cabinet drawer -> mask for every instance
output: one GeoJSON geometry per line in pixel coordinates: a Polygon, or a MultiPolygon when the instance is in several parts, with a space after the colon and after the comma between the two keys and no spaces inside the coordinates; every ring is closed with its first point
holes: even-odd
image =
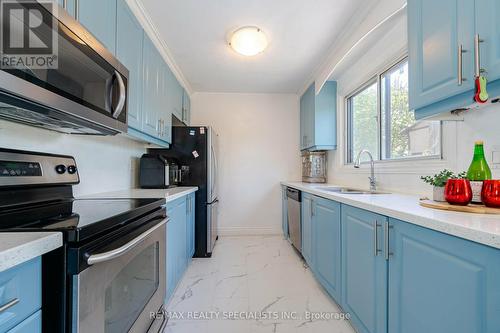
{"type": "MultiPolygon", "coordinates": [[[[0,273],[0,308],[12,304],[0,312],[0,332],[6,332],[21,322],[35,312],[41,308],[41,258],[39,257],[0,273]]],[[[27,330],[27,332],[36,332],[27,330]]]]}
{"type": "Polygon", "coordinates": [[[42,331],[42,314],[41,310],[39,310],[28,318],[19,324],[9,331],[6,333],[41,333],[42,331]]]}

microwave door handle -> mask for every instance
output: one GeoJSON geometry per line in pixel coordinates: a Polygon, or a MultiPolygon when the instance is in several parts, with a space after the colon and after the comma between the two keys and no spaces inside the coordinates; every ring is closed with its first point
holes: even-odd
{"type": "Polygon", "coordinates": [[[115,72],[115,76],[118,82],[119,88],[119,100],[116,108],[112,114],[113,118],[117,119],[122,112],[124,108],[126,100],[126,88],[122,77],[116,70],[115,72]]]}
{"type": "Polygon", "coordinates": [[[122,246],[112,250],[105,252],[94,254],[89,256],[87,260],[87,265],[92,265],[112,260],[117,258],[125,254],[131,250],[139,244],[158,229],[168,222],[168,219],[164,219],[164,220],[150,229],[146,231],[122,246]]]}

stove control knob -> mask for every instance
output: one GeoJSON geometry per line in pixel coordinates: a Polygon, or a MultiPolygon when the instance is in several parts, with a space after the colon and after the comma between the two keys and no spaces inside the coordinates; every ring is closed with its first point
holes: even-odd
{"type": "Polygon", "coordinates": [[[67,169],[68,173],[72,175],[76,173],[77,171],[77,170],[76,166],[72,165],[68,166],[67,169]]]}
{"type": "Polygon", "coordinates": [[[62,165],[58,165],[55,167],[55,171],[59,174],[64,174],[66,171],[66,166],[62,165]]]}

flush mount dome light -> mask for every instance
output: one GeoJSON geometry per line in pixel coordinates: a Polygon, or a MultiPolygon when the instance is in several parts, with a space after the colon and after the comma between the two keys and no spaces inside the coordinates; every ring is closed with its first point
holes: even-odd
{"type": "Polygon", "coordinates": [[[253,56],[258,54],[264,51],[268,44],[267,38],[260,28],[253,26],[247,26],[237,29],[232,35],[230,39],[229,45],[238,53],[247,56],[253,56]]]}

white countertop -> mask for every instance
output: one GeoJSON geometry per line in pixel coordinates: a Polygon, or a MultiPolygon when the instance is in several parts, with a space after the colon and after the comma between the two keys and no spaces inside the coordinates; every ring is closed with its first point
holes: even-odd
{"type": "Polygon", "coordinates": [[[62,233],[58,232],[24,232],[20,233],[14,232],[4,232],[0,234],[0,272],[18,265],[49,252],[62,246],[62,233]]]}
{"type": "Polygon", "coordinates": [[[336,201],[373,212],[452,235],[500,249],[500,215],[494,215],[463,213],[431,209],[420,206],[418,196],[399,194],[378,194],[374,195],[366,194],[345,194],[323,191],[320,187],[331,186],[338,186],[333,184],[314,184],[298,182],[282,182],[282,185],[292,187],[308,193],[336,201]]]}
{"type": "Polygon", "coordinates": [[[175,188],[163,189],[132,189],[109,192],[102,193],[98,193],[81,197],[82,199],[115,198],[119,199],[122,198],[165,198],[167,203],[189,194],[197,191],[199,187],[173,187],[175,188]]]}

